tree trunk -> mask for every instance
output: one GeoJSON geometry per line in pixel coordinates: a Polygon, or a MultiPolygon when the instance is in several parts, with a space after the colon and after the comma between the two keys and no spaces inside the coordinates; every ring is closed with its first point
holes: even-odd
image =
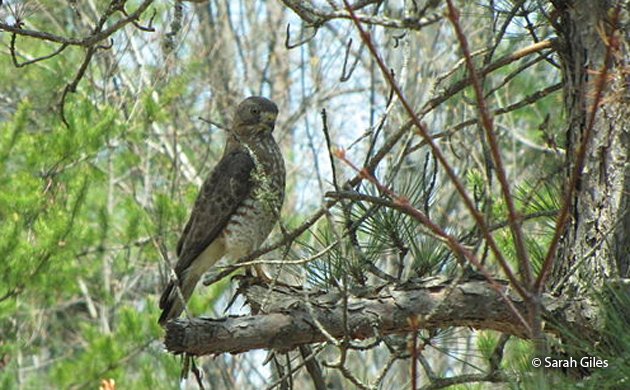
{"type": "Polygon", "coordinates": [[[628,276],[630,260],[630,172],[628,158],[630,147],[630,108],[628,103],[627,80],[623,73],[628,61],[626,36],[619,27],[620,21],[615,21],[618,13],[609,1],[555,1],[555,27],[559,36],[559,55],[561,60],[565,85],[564,96],[567,115],[567,178],[578,163],[578,151],[591,125],[592,130],[586,151],[582,172],[571,200],[571,217],[560,244],[554,269],[550,283],[556,293],[574,295],[601,290],[608,281],[628,276]],[[613,40],[610,46],[604,40],[614,32],[619,40],[618,47],[613,40]],[[595,119],[591,120],[594,105],[599,101],[595,119]],[[603,76],[605,80],[603,90],[599,83],[603,76]],[[597,99],[598,91],[602,92],[601,99],[597,99]],[[607,54],[610,61],[606,64],[607,54]]]}

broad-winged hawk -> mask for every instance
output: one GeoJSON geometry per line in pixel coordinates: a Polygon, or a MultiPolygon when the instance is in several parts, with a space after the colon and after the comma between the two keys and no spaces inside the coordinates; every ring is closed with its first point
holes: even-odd
{"type": "Polygon", "coordinates": [[[238,105],[226,143],[223,156],[201,188],[188,221],[176,248],[178,259],[175,269],[177,280],[171,280],[162,295],[159,304],[162,312],[158,322],[162,325],[181,314],[198,281],[207,270],[224,256],[234,261],[256,250],[265,240],[277,221],[284,198],[285,182],[285,168],[281,152],[272,135],[278,111],[277,106],[266,98],[254,96],[246,99],[238,105]],[[179,296],[175,285],[179,286],[184,302],[179,296]]]}

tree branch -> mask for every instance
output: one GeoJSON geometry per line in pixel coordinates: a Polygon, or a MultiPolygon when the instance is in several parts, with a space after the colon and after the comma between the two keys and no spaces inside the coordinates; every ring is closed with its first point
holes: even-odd
{"type": "MultiPolygon", "coordinates": [[[[329,21],[337,19],[352,19],[348,12],[338,9],[336,10],[319,8],[305,1],[289,0],[281,0],[283,4],[293,11],[305,22],[311,26],[319,27],[329,21]]],[[[362,23],[370,25],[376,25],[388,28],[401,29],[418,30],[442,20],[442,16],[437,13],[429,16],[417,16],[400,19],[387,17],[362,14],[357,14],[357,17],[362,23]]],[[[358,2],[351,7],[356,11],[368,5],[373,2],[358,2]]]]}
{"type": "MultiPolygon", "coordinates": [[[[180,319],[169,322],[166,326],[165,347],[174,354],[186,353],[196,355],[245,352],[254,349],[274,349],[286,352],[302,345],[327,341],[315,321],[334,337],[340,339],[345,335],[353,339],[364,339],[392,334],[403,334],[412,331],[409,318],[417,318],[422,329],[464,326],[480,329],[491,329],[526,339],[529,335],[522,323],[507,306],[489,282],[481,280],[467,280],[452,286],[450,279],[435,277],[427,279],[410,281],[398,286],[384,285],[349,292],[347,310],[347,329],[343,322],[342,293],[319,290],[303,291],[300,287],[279,286],[269,287],[247,278],[242,279],[239,289],[251,307],[261,314],[217,319],[206,318],[180,319]],[[307,305],[305,296],[311,302],[307,305]],[[263,299],[266,306],[261,308],[263,299]]],[[[544,296],[548,332],[555,333],[559,327],[550,324],[569,322],[579,324],[583,317],[582,313],[588,313],[588,305],[575,305],[575,310],[567,310],[567,303],[550,296],[544,296]]],[[[510,292],[506,283],[505,292],[519,310],[526,310],[523,300],[510,292]]]]}
{"type": "Polygon", "coordinates": [[[126,17],[115,22],[110,26],[102,31],[98,31],[86,37],[80,38],[66,37],[45,32],[21,28],[22,27],[0,22],[0,31],[7,31],[19,35],[62,44],[64,45],[88,47],[92,46],[107,38],[128,24],[137,21],[145,10],[153,3],[153,0],[145,0],[139,5],[137,9],[126,17]]]}

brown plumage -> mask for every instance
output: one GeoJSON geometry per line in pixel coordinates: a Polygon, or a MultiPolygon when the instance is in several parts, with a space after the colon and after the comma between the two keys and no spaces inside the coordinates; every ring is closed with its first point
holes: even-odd
{"type": "Polygon", "coordinates": [[[285,178],[284,162],[279,148],[272,136],[278,111],[277,106],[271,101],[262,97],[249,97],[239,104],[235,114],[232,128],[229,132],[222,158],[202,185],[188,222],[185,227],[176,248],[178,259],[175,269],[177,282],[171,280],[162,295],[159,304],[162,313],[158,322],[162,325],[181,314],[201,276],[214,264],[225,256],[234,261],[256,250],[266,238],[277,221],[284,198],[285,178]],[[176,284],[180,289],[184,302],[177,292],[176,284]]]}

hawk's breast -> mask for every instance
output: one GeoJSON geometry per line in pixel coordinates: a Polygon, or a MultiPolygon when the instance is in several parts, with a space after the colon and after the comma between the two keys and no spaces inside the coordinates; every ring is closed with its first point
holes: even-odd
{"type": "Polygon", "coordinates": [[[226,248],[226,255],[234,261],[252,252],[260,247],[271,231],[278,220],[284,199],[285,181],[285,171],[284,162],[278,146],[270,135],[254,146],[247,147],[248,152],[254,161],[255,165],[251,178],[253,185],[249,195],[234,212],[223,232],[226,248]]]}

